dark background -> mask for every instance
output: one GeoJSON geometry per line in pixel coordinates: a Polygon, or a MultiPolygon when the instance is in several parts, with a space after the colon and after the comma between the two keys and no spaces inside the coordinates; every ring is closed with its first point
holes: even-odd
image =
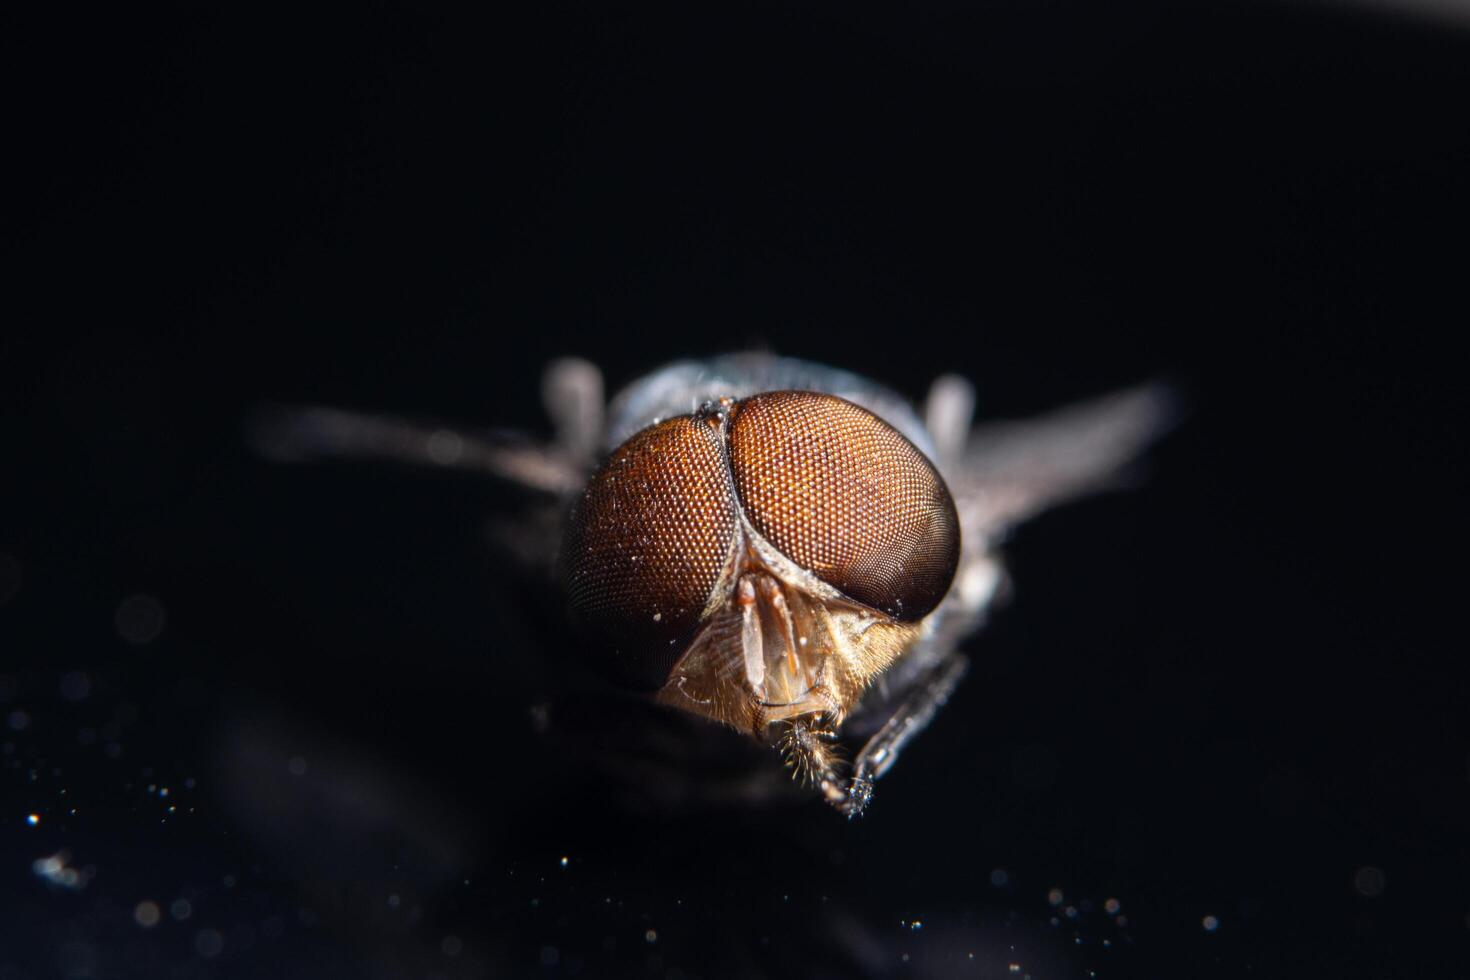
{"type": "MultiPolygon", "coordinates": [[[[1470,21],[1428,12],[1321,4],[983,3],[882,10],[836,4],[761,6],[735,13],[551,4],[431,14],[366,5],[337,15],[173,8],[7,24],[7,189],[0,507],[0,977],[957,976],[1463,976],[1470,965],[1470,728],[1450,611],[1463,607],[1460,360],[1440,337],[1465,328],[1470,21]],[[477,479],[368,466],[272,467],[250,455],[242,424],[263,401],[311,401],[540,431],[539,366],[558,354],[592,358],[617,385],[664,360],[753,344],[857,369],[918,397],[932,375],[956,369],[977,382],[982,415],[1018,416],[1163,373],[1184,385],[1194,411],[1152,457],[1146,486],[1046,515],[1010,543],[1016,599],[971,647],[975,667],[953,703],[850,825],[822,806],[636,808],[591,782],[555,735],[567,647],[554,607],[490,550],[483,526],[511,497],[477,479]]],[[[610,732],[637,714],[610,700],[610,732]]]]}

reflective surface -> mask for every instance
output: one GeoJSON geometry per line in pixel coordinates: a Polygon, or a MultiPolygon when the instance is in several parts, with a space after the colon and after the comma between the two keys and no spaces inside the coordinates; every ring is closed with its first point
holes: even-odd
{"type": "Polygon", "coordinates": [[[380,9],[282,22],[246,12],[121,10],[57,24],[17,23],[14,211],[5,229],[10,287],[0,354],[0,977],[946,976],[1017,977],[1464,976],[1470,748],[1456,574],[1464,372],[1439,332],[1462,324],[1467,37],[1436,22],[1382,19],[1328,5],[935,7],[914,16],[832,7],[717,20],[699,11],[602,13],[541,7],[434,18],[380,9]],[[310,402],[536,430],[541,364],[575,351],[625,383],[664,358],[703,355],[758,344],[866,374],[911,397],[951,369],[977,382],[980,418],[1022,417],[1164,373],[1184,381],[1195,408],[1134,489],[1046,515],[1007,543],[1011,600],[972,648],[972,673],[857,823],[795,793],[753,799],[748,774],[773,761],[745,740],[613,697],[564,667],[581,653],[548,599],[490,547],[515,499],[462,470],[268,466],[244,443],[243,422],[262,402],[310,402]]]}

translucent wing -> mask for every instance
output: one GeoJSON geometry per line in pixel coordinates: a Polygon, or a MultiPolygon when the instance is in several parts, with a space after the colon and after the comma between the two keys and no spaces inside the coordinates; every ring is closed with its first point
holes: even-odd
{"type": "Polygon", "coordinates": [[[596,448],[603,421],[603,389],[600,371],[588,362],[569,358],[550,363],[543,377],[543,399],[556,433],[551,443],[539,443],[517,432],[494,430],[475,433],[398,416],[362,413],[321,406],[277,406],[258,410],[246,428],[252,447],[266,458],[281,462],[300,462],[334,458],[387,460],[406,464],[481,472],[518,485],[526,489],[561,497],[580,490],[596,448]]]}
{"type": "Polygon", "coordinates": [[[1063,408],[1032,419],[986,424],[973,430],[950,474],[965,532],[980,546],[989,546],[1016,525],[1046,509],[1087,494],[1119,485],[1129,465],[1153,442],[1174,426],[1179,416],[1178,400],[1172,388],[1156,381],[1063,408]]]}
{"type": "Polygon", "coordinates": [[[537,444],[516,433],[502,431],[470,432],[423,421],[316,406],[292,406],[260,409],[247,428],[252,447],[263,456],[277,462],[304,462],[328,459],[369,459],[485,473],[534,490],[557,495],[577,488],[584,472],[551,447],[537,444]]]}

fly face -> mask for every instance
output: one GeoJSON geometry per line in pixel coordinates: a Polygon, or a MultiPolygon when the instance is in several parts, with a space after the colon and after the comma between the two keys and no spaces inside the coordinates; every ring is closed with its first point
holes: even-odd
{"type": "Polygon", "coordinates": [[[967,668],[959,643],[981,625],[1003,579],[995,548],[1012,526],[1050,505],[1103,486],[1170,423],[1169,392],[1147,385],[1029,421],[970,429],[973,390],[952,375],[935,381],[921,416],[894,392],[847,372],[764,354],[742,354],[668,366],[629,386],[604,408],[601,374],[585,361],[560,361],[547,370],[544,392],[557,437],[544,445],[511,433],[482,436],[328,408],[278,412],[254,430],[258,449],[279,459],[358,455],[477,470],[522,486],[538,498],[537,512],[566,514],[559,536],[546,520],[518,521],[504,541],[511,552],[556,573],[575,620],[605,643],[617,674],[661,704],[733,728],[782,750],[788,765],[849,816],[862,812],[878,779],[945,702],[967,668]],[[867,738],[848,764],[835,744],[849,732],[867,738]]]}
{"type": "Polygon", "coordinates": [[[817,733],[833,734],[871,682],[911,647],[950,587],[960,556],[959,519],[952,496],[932,462],[890,425],[867,410],[833,395],[808,391],[778,391],[705,403],[696,413],[664,420],[632,436],[596,471],[572,509],[562,553],[562,573],[574,615],[616,643],[624,672],[656,687],[658,701],[786,746],[791,763],[833,794],[840,794],[831,758],[817,733]]]}

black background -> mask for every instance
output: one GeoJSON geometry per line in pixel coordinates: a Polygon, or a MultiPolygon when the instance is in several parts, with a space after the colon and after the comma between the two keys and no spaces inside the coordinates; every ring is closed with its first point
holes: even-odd
{"type": "Polygon", "coordinates": [[[1464,328],[1470,22],[1330,4],[954,3],[885,11],[834,4],[710,11],[541,4],[457,14],[365,7],[338,14],[178,8],[9,23],[6,157],[23,172],[7,182],[0,605],[0,977],[839,976],[1451,976],[1470,964],[1470,751],[1461,639],[1444,627],[1463,602],[1459,521],[1463,366],[1446,339],[1464,328]],[[592,358],[617,385],[664,360],[754,344],[859,370],[918,397],[934,374],[957,369],[977,382],[982,414],[1015,417],[1162,373],[1183,384],[1194,410],[1153,456],[1143,488],[1064,509],[1024,528],[1009,547],[1016,599],[971,647],[975,665],[961,692],[852,825],[820,806],[634,812],[576,782],[577,765],[536,733],[531,707],[557,703],[555,608],[493,554],[482,530],[507,493],[470,478],[366,466],[272,467],[251,456],[241,432],[250,409],[272,399],[327,403],[541,431],[539,366],[562,353],[592,358]],[[125,642],[117,610],[137,594],[157,600],[167,621],[149,643],[125,642]],[[32,862],[64,851],[87,887],[49,885],[32,862]],[[134,921],[143,901],[162,909],[152,929],[134,921]]]}

